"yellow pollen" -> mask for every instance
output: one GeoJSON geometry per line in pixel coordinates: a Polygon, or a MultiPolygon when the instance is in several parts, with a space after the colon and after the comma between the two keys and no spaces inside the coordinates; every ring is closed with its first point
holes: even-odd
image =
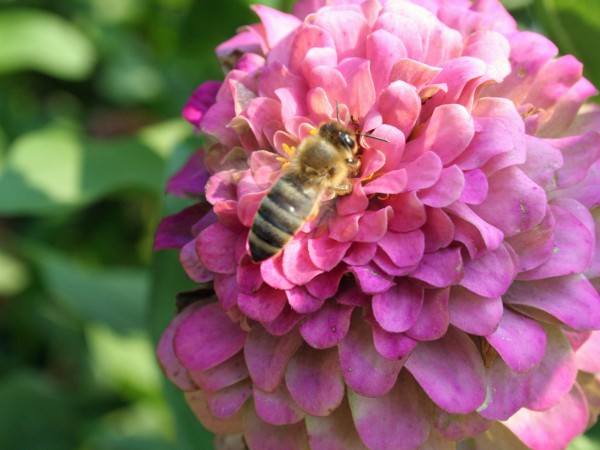
{"type": "Polygon", "coordinates": [[[285,143],[283,143],[282,146],[283,149],[286,154],[288,155],[289,159],[293,158],[293,157],[295,154],[295,147],[293,146],[289,146],[285,143]]]}
{"type": "Polygon", "coordinates": [[[312,135],[316,135],[317,133],[317,129],[315,128],[312,129],[308,132],[312,135]]]}

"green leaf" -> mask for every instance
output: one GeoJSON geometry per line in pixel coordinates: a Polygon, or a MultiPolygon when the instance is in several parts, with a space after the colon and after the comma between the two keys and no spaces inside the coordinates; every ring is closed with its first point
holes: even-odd
{"type": "Polygon", "coordinates": [[[144,269],[120,268],[99,268],[84,267],[78,262],[52,251],[29,245],[27,249],[40,272],[47,289],[54,294],[58,302],[82,321],[105,324],[122,334],[132,330],[143,328],[145,319],[146,303],[149,292],[149,275],[144,269]]]}
{"type": "Polygon", "coordinates": [[[63,450],[75,447],[77,428],[75,424],[75,418],[70,408],[68,398],[43,376],[24,372],[17,372],[0,381],[0,445],[1,449],[22,450],[63,450]]]}
{"type": "Polygon", "coordinates": [[[24,70],[36,70],[59,78],[71,80],[78,80],[86,78],[91,71],[96,61],[96,55],[95,50],[89,38],[69,22],[59,17],[49,13],[31,9],[13,9],[0,11],[0,73],[1,74],[24,70]]]}
{"type": "Polygon", "coordinates": [[[17,259],[7,253],[0,251],[0,296],[9,296],[14,295],[24,290],[29,280],[29,274],[27,269],[24,264],[17,259]]]}
{"type": "Polygon", "coordinates": [[[3,170],[0,174],[0,214],[8,215],[21,214],[51,214],[63,209],[84,205],[120,189],[142,189],[159,195],[163,191],[165,172],[164,147],[169,141],[169,136],[179,136],[172,127],[165,126],[163,130],[167,135],[161,142],[158,149],[145,145],[139,137],[99,141],[85,140],[76,130],[60,125],[54,125],[24,135],[15,141],[9,151],[3,170]]]}
{"type": "Polygon", "coordinates": [[[585,0],[536,0],[536,7],[539,17],[550,36],[557,44],[563,54],[573,54],[584,62],[584,70],[586,75],[596,86],[600,86],[600,60],[598,56],[597,44],[600,40],[600,2],[585,0]]]}

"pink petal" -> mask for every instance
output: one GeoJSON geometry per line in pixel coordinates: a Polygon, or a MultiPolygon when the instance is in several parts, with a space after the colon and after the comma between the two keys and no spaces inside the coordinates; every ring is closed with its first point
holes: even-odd
{"type": "Polygon", "coordinates": [[[588,408],[586,399],[579,386],[575,385],[568,394],[563,397],[557,404],[550,409],[542,412],[536,412],[522,409],[507,420],[504,424],[530,448],[537,450],[560,450],[565,448],[571,440],[580,434],[585,430],[588,420],[588,408]]]}
{"type": "Polygon", "coordinates": [[[410,273],[410,277],[423,281],[432,286],[443,288],[457,283],[463,276],[463,261],[461,256],[460,247],[441,249],[434,253],[429,253],[424,255],[419,266],[410,273]]]}
{"type": "Polygon", "coordinates": [[[359,120],[366,116],[375,101],[375,90],[371,76],[370,65],[370,61],[362,57],[362,53],[360,57],[348,58],[341,61],[338,67],[347,84],[347,88],[342,96],[337,100],[346,105],[347,105],[353,117],[359,120]]]}
{"type": "Polygon", "coordinates": [[[268,423],[274,425],[283,425],[297,423],[305,416],[304,412],[295,404],[284,383],[280,383],[278,387],[272,392],[265,391],[255,386],[253,392],[253,397],[255,410],[258,417],[268,423]]]}
{"type": "Polygon", "coordinates": [[[245,344],[247,333],[240,328],[239,324],[231,321],[227,315],[223,312],[218,304],[213,303],[196,310],[181,323],[173,339],[174,346],[177,357],[185,367],[191,370],[205,370],[220,364],[237,353],[245,344]],[[209,341],[211,345],[203,345],[209,341]]]}
{"type": "Polygon", "coordinates": [[[372,74],[376,90],[376,92],[380,92],[384,88],[389,85],[391,71],[395,62],[406,56],[406,49],[402,41],[396,36],[384,29],[380,29],[372,32],[367,36],[366,49],[367,58],[372,61],[372,74]]]}
{"type": "Polygon", "coordinates": [[[192,240],[183,246],[179,254],[179,260],[188,277],[193,281],[200,283],[209,281],[214,278],[214,273],[206,268],[199,259],[196,250],[196,241],[192,240]]]}
{"type": "Polygon", "coordinates": [[[494,250],[502,243],[504,236],[500,230],[483,220],[466,205],[456,201],[455,203],[447,207],[445,210],[455,217],[453,221],[455,226],[455,239],[464,244],[468,250],[471,258],[477,258],[479,254],[489,250],[494,250]]]}
{"type": "Polygon", "coordinates": [[[209,369],[200,371],[192,371],[191,374],[198,386],[207,392],[215,392],[234,385],[243,380],[247,379],[249,375],[244,359],[243,352],[239,353],[220,364],[209,369]]]}
{"type": "Polygon", "coordinates": [[[351,193],[347,195],[338,198],[335,206],[339,215],[347,215],[365,212],[369,204],[369,201],[360,182],[355,182],[351,193]]]}
{"type": "Polygon", "coordinates": [[[514,167],[510,167],[494,174],[488,179],[489,187],[489,192],[486,200],[479,205],[473,205],[472,209],[484,220],[498,228],[507,236],[512,236],[531,229],[542,221],[546,212],[547,199],[544,190],[538,185],[532,181],[520,170],[514,167]]]}
{"type": "Polygon", "coordinates": [[[335,43],[335,47],[340,61],[348,57],[355,56],[361,56],[365,54],[365,45],[368,32],[367,24],[363,15],[353,11],[347,10],[342,14],[335,10],[323,10],[311,20],[313,24],[327,31],[332,37],[335,43]]]}
{"type": "Polygon", "coordinates": [[[245,442],[250,449],[276,449],[297,450],[305,450],[308,445],[308,438],[305,425],[303,421],[294,424],[282,425],[272,425],[260,419],[251,408],[246,407],[244,414],[244,432],[245,442]]]}
{"type": "Polygon", "coordinates": [[[374,143],[372,139],[365,138],[365,142],[373,145],[385,155],[385,163],[381,169],[384,172],[390,172],[399,168],[403,153],[406,139],[403,133],[399,130],[387,124],[383,124],[368,133],[377,138],[387,139],[388,142],[375,141],[374,143]]]}
{"type": "Polygon", "coordinates": [[[473,121],[470,114],[463,106],[456,104],[448,104],[439,106],[435,109],[430,119],[427,123],[421,134],[407,144],[406,151],[412,154],[419,154],[429,151],[436,153],[439,157],[444,166],[450,163],[465,150],[475,135],[475,131],[473,121]]]}
{"type": "Polygon", "coordinates": [[[336,303],[332,298],[318,311],[312,315],[300,325],[300,332],[307,343],[314,348],[319,349],[323,349],[333,347],[343,340],[349,329],[352,312],[354,307],[336,303]]]}
{"type": "Polygon", "coordinates": [[[484,201],[488,194],[489,188],[487,178],[483,171],[477,169],[463,172],[464,178],[464,188],[460,196],[459,200],[468,204],[480,204],[484,201]]]}
{"type": "Polygon", "coordinates": [[[201,390],[191,392],[185,392],[185,399],[190,408],[205,428],[215,433],[221,433],[225,434],[230,433],[238,433],[243,430],[242,415],[242,410],[239,411],[231,417],[224,419],[219,419],[214,416],[209,409],[206,399],[206,393],[201,390]]]}
{"type": "Polygon", "coordinates": [[[371,320],[370,322],[373,334],[373,342],[376,350],[384,357],[390,360],[398,360],[407,357],[412,351],[417,344],[417,341],[403,333],[390,333],[381,328],[375,320],[371,320]]]}
{"type": "Polygon", "coordinates": [[[212,393],[206,393],[206,398],[207,404],[212,415],[219,419],[226,419],[231,417],[240,410],[246,401],[252,394],[252,384],[250,380],[246,380],[212,393]]]}
{"type": "Polygon", "coordinates": [[[225,311],[229,311],[236,306],[239,292],[236,277],[231,275],[216,274],[214,280],[213,287],[218,298],[221,306],[225,311]]]}
{"type": "Polygon", "coordinates": [[[259,290],[252,294],[242,293],[238,294],[238,306],[242,312],[250,318],[255,320],[267,322],[273,320],[280,314],[287,302],[287,299],[284,291],[274,289],[264,284],[259,290]]]}
{"type": "Polygon", "coordinates": [[[397,194],[402,192],[405,190],[407,183],[406,169],[397,169],[386,173],[372,181],[370,181],[363,187],[364,193],[368,195],[377,193],[386,194],[397,194]]]}
{"type": "MultiPolygon", "coordinates": [[[[406,186],[406,190],[409,191],[428,188],[434,185],[440,177],[442,168],[442,161],[436,153],[428,149],[424,149],[417,152],[414,159],[410,164],[406,166],[407,176],[408,182],[406,186]]],[[[410,141],[406,148],[408,148],[413,141],[410,141]]]]}
{"type": "Polygon", "coordinates": [[[375,254],[378,248],[377,244],[373,243],[359,243],[355,242],[357,243],[352,243],[352,245],[346,254],[343,261],[350,265],[357,266],[361,266],[366,264],[370,262],[375,254]]]}
{"type": "Polygon", "coordinates": [[[476,411],[468,414],[450,414],[442,410],[436,416],[434,425],[436,430],[440,432],[444,438],[456,441],[461,440],[484,433],[488,429],[491,424],[488,420],[479,415],[476,411]]]}
{"type": "Polygon", "coordinates": [[[546,334],[540,324],[536,321],[514,312],[506,308],[496,330],[485,338],[503,359],[512,371],[519,373],[529,372],[539,365],[546,350],[546,334]]]}
{"type": "Polygon", "coordinates": [[[575,382],[577,374],[577,363],[575,355],[568,341],[558,327],[546,327],[547,339],[546,351],[538,368],[531,373],[531,387],[530,396],[525,406],[530,409],[537,411],[544,411],[556,404],[566,394],[567,394],[575,382]]]}
{"type": "Polygon", "coordinates": [[[466,261],[464,265],[464,276],[460,282],[460,285],[479,295],[490,298],[498,297],[504,294],[511,284],[514,279],[517,270],[514,251],[504,244],[496,249],[475,260],[466,261]]]}
{"type": "Polygon", "coordinates": [[[277,255],[264,261],[260,264],[260,274],[264,281],[270,286],[276,289],[287,290],[295,286],[296,285],[287,279],[284,274],[282,264],[283,264],[281,255],[277,255]]]}
{"type": "Polygon", "coordinates": [[[373,296],[372,305],[374,317],[384,330],[394,333],[407,331],[414,324],[421,309],[423,302],[423,288],[401,279],[391,288],[385,292],[373,296]]]}
{"type": "Polygon", "coordinates": [[[416,91],[415,87],[402,80],[397,80],[388,85],[380,94],[378,108],[385,123],[399,129],[406,137],[410,134],[420,113],[421,101],[416,91]]]}
{"type": "Polygon", "coordinates": [[[533,313],[538,309],[553,316],[576,330],[592,330],[600,328],[600,296],[592,284],[582,275],[569,275],[571,276],[556,277],[538,281],[522,282],[514,282],[509,290],[503,298],[506,303],[533,313]]]}
{"type": "Polygon", "coordinates": [[[452,413],[467,413],[473,411],[482,404],[486,396],[486,390],[483,364],[479,352],[472,341],[466,334],[451,327],[443,338],[436,341],[420,342],[414,350],[405,365],[420,385],[434,402],[445,411],[452,413]]]}
{"type": "MultiPolygon", "coordinates": [[[[222,83],[218,81],[208,81],[199,86],[185,105],[182,111],[182,116],[189,122],[197,128],[202,118],[208,109],[215,103],[217,94],[222,85],[222,83]]],[[[169,189],[167,190],[175,195],[179,195],[169,189]]]]}
{"type": "Polygon", "coordinates": [[[345,398],[343,404],[334,411],[328,416],[323,417],[307,416],[305,420],[309,436],[310,449],[315,450],[367,450],[357,434],[352,418],[348,403],[345,398]]]}
{"type": "Polygon", "coordinates": [[[487,397],[485,402],[478,410],[479,414],[488,419],[493,420],[506,420],[523,407],[529,395],[530,389],[530,378],[529,374],[519,374],[512,371],[501,358],[497,358],[491,367],[486,369],[487,389],[487,397]]]}
{"type": "Polygon", "coordinates": [[[450,298],[450,322],[454,325],[467,333],[479,336],[487,336],[495,331],[502,317],[503,311],[502,297],[489,298],[478,295],[460,286],[452,287],[450,298]]]}
{"type": "Polygon", "coordinates": [[[286,14],[263,5],[253,5],[252,8],[255,13],[259,16],[264,27],[268,45],[271,48],[275,47],[278,43],[291,33],[302,23],[300,19],[290,14],[286,14]]]}
{"type": "Polygon", "coordinates": [[[538,138],[534,136],[526,135],[525,140],[527,148],[527,158],[525,163],[518,167],[533,181],[543,187],[547,185],[553,178],[557,169],[563,165],[563,157],[559,149],[553,145],[551,140],[538,138]]]}
{"type": "Polygon", "coordinates": [[[322,416],[328,415],[340,405],[344,395],[344,386],[341,375],[337,349],[323,350],[315,350],[304,344],[289,362],[285,374],[286,384],[292,397],[298,406],[311,415],[322,416]]]}
{"type": "Polygon", "coordinates": [[[449,323],[449,288],[443,289],[425,289],[424,296],[423,305],[415,323],[407,330],[406,334],[411,337],[419,341],[434,340],[441,338],[446,333],[449,323]]]}
{"type": "Polygon", "coordinates": [[[426,221],[426,211],[425,207],[419,198],[416,190],[408,193],[402,193],[393,197],[389,203],[393,210],[394,214],[388,221],[388,229],[399,232],[406,232],[415,230],[421,227],[426,221]]]}
{"type": "Polygon", "coordinates": [[[327,299],[333,297],[338,292],[339,286],[346,269],[345,265],[339,265],[331,271],[322,273],[314,278],[305,285],[306,290],[312,295],[320,299],[327,299]]]}
{"type": "Polygon", "coordinates": [[[453,241],[454,235],[454,225],[448,214],[441,209],[428,207],[424,210],[426,211],[427,221],[421,228],[425,236],[425,253],[433,253],[447,246],[453,241]]]}
{"type": "Polygon", "coordinates": [[[383,357],[374,347],[370,327],[362,318],[357,317],[353,320],[349,331],[344,339],[339,345],[339,359],[341,371],[347,386],[354,391],[368,397],[377,397],[386,393],[394,386],[399,372],[404,364],[404,360],[390,360],[383,357]]]}
{"type": "Polygon", "coordinates": [[[426,440],[430,430],[430,404],[412,378],[403,371],[400,375],[400,379],[387,394],[373,398],[365,397],[349,389],[348,397],[355,425],[361,439],[370,450],[412,450],[419,447],[426,440]]]}
{"type": "Polygon", "coordinates": [[[600,372],[600,358],[597,357],[600,355],[600,331],[593,331],[591,335],[576,352],[577,361],[579,370],[591,373],[595,373],[600,372]]]}
{"type": "Polygon", "coordinates": [[[210,205],[204,202],[184,209],[180,212],[162,219],[158,226],[156,231],[153,249],[157,250],[169,248],[180,248],[193,239],[192,228],[208,211],[210,205]]]}
{"type": "Polygon", "coordinates": [[[553,239],[554,246],[552,250],[552,254],[548,260],[539,266],[529,271],[520,273],[518,277],[521,280],[533,280],[565,275],[577,274],[583,272],[589,267],[594,251],[594,236],[588,227],[572,214],[557,206],[552,205],[550,209],[555,220],[553,239]]]}
{"type": "Polygon", "coordinates": [[[308,250],[311,260],[315,266],[324,271],[329,271],[336,267],[344,256],[351,244],[350,242],[344,242],[342,243],[325,236],[317,238],[309,239],[308,242],[308,250]]]}
{"type": "Polygon", "coordinates": [[[355,241],[360,242],[377,242],[382,238],[387,230],[388,220],[393,214],[392,208],[388,206],[377,211],[366,211],[362,217],[359,220],[358,224],[359,228],[358,232],[354,238],[355,241]]]}
{"type": "Polygon", "coordinates": [[[434,186],[423,190],[419,193],[419,197],[425,205],[437,208],[441,208],[449,205],[460,198],[465,184],[465,179],[463,173],[455,164],[451,166],[443,169],[439,179],[434,186]]]}
{"type": "Polygon", "coordinates": [[[303,285],[322,272],[322,270],[316,267],[311,260],[305,239],[294,239],[287,245],[283,251],[283,269],[285,277],[297,285],[303,285]]]}

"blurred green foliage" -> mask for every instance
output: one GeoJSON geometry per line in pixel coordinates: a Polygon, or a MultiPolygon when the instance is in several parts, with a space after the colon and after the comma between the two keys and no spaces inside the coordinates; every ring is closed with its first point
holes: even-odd
{"type": "MultiPolygon", "coordinates": [[[[174,313],[174,294],[190,285],[179,267],[176,252],[162,251],[153,256],[151,249],[154,230],[161,215],[180,209],[182,202],[162,196],[166,179],[198,144],[187,124],[177,117],[186,100],[201,81],[222,78],[213,47],[233,35],[238,26],[257,21],[245,0],[213,1],[165,0],[0,0],[0,406],[0,448],[15,450],[117,450],[210,449],[212,437],[197,424],[178,391],[163,380],[154,357],[154,344],[174,313]]],[[[509,5],[524,27],[544,29],[566,50],[585,60],[587,75],[600,85],[600,64],[595,46],[600,37],[600,12],[594,1],[514,0],[509,5]]],[[[573,449],[584,450],[598,447],[597,432],[575,443],[573,449]]],[[[262,3],[289,10],[291,0],[270,0],[262,3]]]]}

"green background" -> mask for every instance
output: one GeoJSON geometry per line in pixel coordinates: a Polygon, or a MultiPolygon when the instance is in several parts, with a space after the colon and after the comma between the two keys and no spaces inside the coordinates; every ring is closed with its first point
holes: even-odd
{"type": "MultiPolygon", "coordinates": [[[[163,196],[165,181],[200,142],[180,116],[182,106],[198,84],[206,80],[223,78],[213,48],[234,34],[239,26],[257,21],[245,0],[207,1],[169,0],[0,0],[0,448],[10,450],[114,450],[211,449],[212,439],[189,412],[180,393],[162,378],[154,357],[155,342],[174,313],[174,294],[191,286],[182,272],[175,251],[151,252],[154,229],[162,215],[182,209],[183,201],[163,196]]],[[[564,52],[573,53],[586,63],[586,75],[600,87],[600,62],[597,45],[600,40],[600,1],[518,1],[506,2],[524,28],[532,28],[551,36],[564,52]]],[[[599,448],[600,432],[594,429],[571,446],[579,450],[599,448]]],[[[289,10],[290,1],[272,0],[264,4],[289,10]]]]}

